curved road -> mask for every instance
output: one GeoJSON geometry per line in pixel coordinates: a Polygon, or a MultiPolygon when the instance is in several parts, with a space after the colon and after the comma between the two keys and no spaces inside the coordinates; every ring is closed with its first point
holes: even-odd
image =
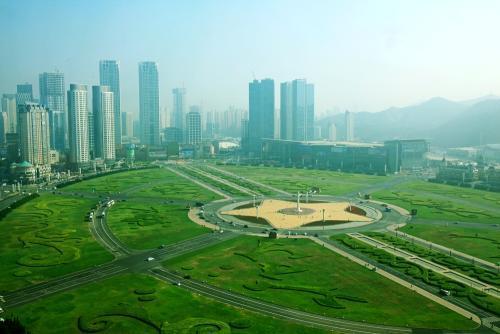
{"type": "MultiPolygon", "coordinates": [[[[95,218],[88,226],[96,239],[108,250],[115,255],[115,260],[109,263],[66,275],[50,281],[30,286],[5,295],[5,307],[13,307],[28,303],[42,297],[70,289],[126,272],[144,272],[149,273],[162,280],[173,283],[180,283],[183,288],[238,307],[295,322],[308,326],[331,330],[344,333],[388,333],[392,334],[401,333],[411,333],[413,329],[396,327],[391,327],[326,317],[295,310],[278,305],[258,300],[204,283],[193,280],[188,280],[169,270],[158,266],[158,262],[179,256],[235,237],[243,233],[250,233],[249,229],[235,228],[229,225],[223,233],[217,232],[206,234],[157,249],[144,251],[135,251],[124,245],[111,231],[106,224],[107,206],[100,206],[96,211],[95,218]],[[149,257],[154,257],[154,261],[145,261],[149,257]]],[[[212,219],[218,220],[215,214],[212,219]]],[[[184,174],[185,178],[192,178],[184,174]]]]}

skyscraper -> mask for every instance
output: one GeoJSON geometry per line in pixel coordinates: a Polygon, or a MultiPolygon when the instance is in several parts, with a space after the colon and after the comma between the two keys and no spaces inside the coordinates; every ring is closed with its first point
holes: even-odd
{"type": "Polygon", "coordinates": [[[141,133],[141,143],[148,145],[160,145],[160,140],[159,125],[160,121],[159,112],[159,88],[157,64],[154,62],[141,62],[139,65],[139,96],[140,108],[139,113],[141,133]]]}
{"type": "Polygon", "coordinates": [[[4,112],[7,119],[7,123],[5,129],[5,133],[17,133],[17,115],[16,98],[16,94],[2,94],[2,112],[4,112]]]}
{"type": "Polygon", "coordinates": [[[184,119],[186,111],[186,88],[175,88],[172,90],[173,98],[173,102],[172,119],[171,126],[184,130],[184,119]]]}
{"type": "Polygon", "coordinates": [[[186,143],[195,145],[201,143],[201,137],[202,139],[201,132],[202,128],[201,127],[201,115],[198,106],[193,106],[187,114],[186,117],[186,143]]]}
{"type": "Polygon", "coordinates": [[[123,136],[132,137],[134,136],[133,129],[133,117],[132,113],[128,112],[122,112],[122,134],[123,136]]]}
{"type": "Polygon", "coordinates": [[[349,142],[355,141],[354,140],[354,125],[353,114],[350,112],[346,110],[345,113],[346,136],[346,141],[349,142]]]}
{"type": "Polygon", "coordinates": [[[18,120],[18,131],[21,161],[26,161],[36,166],[48,166],[50,169],[50,154],[49,115],[48,108],[35,103],[26,102],[23,104],[19,105],[18,120]]]}
{"type": "Polygon", "coordinates": [[[280,138],[288,140],[306,141],[314,139],[314,85],[309,83],[304,79],[298,79],[291,82],[285,82],[280,85],[280,138]]]}
{"type": "Polygon", "coordinates": [[[67,129],[67,118],[66,114],[64,74],[59,72],[51,73],[46,72],[40,74],[39,77],[40,103],[49,109],[50,142],[52,148],[61,151],[66,148],[67,138],[66,139],[67,129]]]}
{"type": "Polygon", "coordinates": [[[328,128],[328,140],[333,142],[337,140],[337,129],[335,123],[331,123],[328,128]]]}
{"type": "Polygon", "coordinates": [[[119,62],[112,60],[101,60],[99,64],[100,86],[108,86],[114,97],[114,114],[115,136],[115,147],[120,147],[121,143],[122,132],[121,125],[121,112],[120,89],[119,62]]]}
{"type": "Polygon", "coordinates": [[[26,84],[19,84],[17,85],[16,98],[16,103],[18,106],[23,104],[27,102],[33,102],[33,92],[32,85],[28,83],[24,83],[26,84]]]}
{"type": "Polygon", "coordinates": [[[70,162],[75,167],[88,164],[89,160],[89,127],[88,96],[87,85],[71,84],[67,95],[68,107],[68,115],[69,123],[68,130],[70,153],[70,162]]]}
{"type": "Polygon", "coordinates": [[[94,143],[93,147],[94,151],[94,157],[103,159],[107,161],[111,161],[115,160],[115,132],[114,93],[111,91],[109,86],[92,86],[92,92],[93,110],[92,108],[93,120],[93,136],[94,143]]]}
{"type": "Polygon", "coordinates": [[[274,115],[275,109],[274,80],[270,79],[264,79],[260,81],[256,80],[249,83],[249,113],[248,136],[249,151],[258,154],[261,152],[261,144],[263,138],[274,138],[274,115]]]}

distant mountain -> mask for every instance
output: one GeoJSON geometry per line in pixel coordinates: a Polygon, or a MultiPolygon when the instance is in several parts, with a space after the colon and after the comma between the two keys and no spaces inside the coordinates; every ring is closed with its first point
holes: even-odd
{"type": "Polygon", "coordinates": [[[445,147],[450,147],[473,146],[489,143],[500,143],[500,98],[493,100],[487,100],[473,105],[460,115],[434,130],[432,137],[434,144],[445,147]]]}
{"type": "MultiPolygon", "coordinates": [[[[364,141],[380,141],[394,139],[425,138],[430,140],[432,145],[448,147],[453,146],[466,146],[479,144],[481,136],[483,143],[493,143],[500,142],[500,99],[492,94],[476,99],[458,102],[452,101],[439,97],[435,97],[422,103],[406,107],[392,108],[377,113],[359,112],[354,114],[355,138],[364,141]]],[[[345,136],[345,121],[343,113],[321,119],[318,123],[327,134],[328,127],[333,121],[337,126],[337,139],[342,141],[345,136]]]]}

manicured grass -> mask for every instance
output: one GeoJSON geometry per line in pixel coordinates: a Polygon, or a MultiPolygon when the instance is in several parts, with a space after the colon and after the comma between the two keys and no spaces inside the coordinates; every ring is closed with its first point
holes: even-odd
{"type": "Polygon", "coordinates": [[[300,333],[309,334],[326,332],[289,323],[285,321],[267,317],[223,304],[201,296],[193,294],[179,287],[162,282],[149,276],[137,274],[128,274],[49,297],[13,310],[14,315],[19,317],[32,333],[145,333],[159,333],[161,328],[163,333],[181,333],[173,330],[187,327],[192,329],[184,333],[214,333],[214,328],[229,329],[231,333],[300,333]]]}
{"type": "Polygon", "coordinates": [[[112,231],[122,242],[135,249],[148,249],[157,247],[162,244],[168,244],[190,238],[207,232],[210,230],[200,226],[189,220],[187,215],[188,210],[185,206],[168,204],[149,204],[130,201],[116,203],[109,211],[107,218],[107,222],[109,227],[112,231]]]}
{"type": "Polygon", "coordinates": [[[149,180],[150,186],[130,191],[129,195],[133,196],[148,197],[163,198],[177,200],[175,199],[207,202],[221,198],[222,197],[200,186],[183,177],[177,175],[169,170],[161,169],[161,173],[158,174],[158,178],[155,180],[149,180]]]}
{"type": "Polygon", "coordinates": [[[242,197],[249,196],[249,194],[243,192],[227,184],[214,179],[207,176],[203,174],[199,171],[195,169],[184,168],[179,169],[184,173],[192,177],[221,190],[226,193],[233,196],[242,197]]]}
{"type": "Polygon", "coordinates": [[[499,287],[500,285],[500,274],[494,271],[486,270],[476,266],[472,263],[459,260],[449,255],[427,248],[388,234],[387,233],[371,232],[367,232],[363,234],[381,241],[385,243],[410,252],[418,256],[429,260],[440,265],[446,266],[448,268],[465,274],[470,277],[474,278],[491,285],[499,287]]]}
{"type": "Polygon", "coordinates": [[[305,311],[353,320],[374,323],[425,328],[434,328],[465,329],[475,327],[471,321],[405,288],[306,239],[281,239],[275,240],[250,237],[240,237],[197,252],[168,261],[164,264],[196,279],[201,280],[257,298],[305,311]]]}
{"type": "Polygon", "coordinates": [[[0,291],[15,290],[30,284],[39,282],[94,265],[110,261],[113,257],[104,250],[92,237],[85,219],[85,215],[96,202],[81,198],[74,198],[48,194],[44,194],[39,197],[24,204],[7,215],[0,223],[0,291]]]}
{"type": "Polygon", "coordinates": [[[90,180],[80,182],[61,189],[63,191],[92,191],[106,193],[120,192],[133,187],[155,182],[158,182],[168,171],[158,168],[151,168],[153,169],[132,170],[95,178],[90,180]]]}
{"type": "Polygon", "coordinates": [[[444,246],[494,263],[500,263],[500,229],[496,228],[486,229],[481,229],[470,227],[463,227],[450,224],[447,226],[434,226],[426,224],[408,224],[400,230],[404,232],[415,236],[444,246]]]}
{"type": "Polygon", "coordinates": [[[414,209],[418,210],[417,217],[424,219],[489,223],[500,222],[500,194],[471,189],[450,186],[421,181],[417,181],[398,185],[388,190],[379,191],[372,194],[374,198],[397,205],[409,210],[414,209]]]}
{"type": "Polygon", "coordinates": [[[266,196],[276,195],[276,192],[267,188],[258,185],[254,183],[250,182],[245,179],[240,177],[236,177],[232,175],[213,168],[210,168],[206,166],[196,166],[202,169],[206,172],[224,179],[229,181],[242,187],[248,189],[266,196]]]}
{"type": "Polygon", "coordinates": [[[397,257],[381,249],[369,245],[365,243],[345,235],[331,237],[341,242],[346,246],[361,253],[380,263],[391,267],[400,272],[422,282],[435,287],[441,290],[449,290],[453,296],[460,299],[464,302],[474,305],[479,308],[489,312],[493,314],[500,315],[500,300],[452,279],[447,277],[414,263],[407,261],[401,257],[397,257]]]}
{"type": "Polygon", "coordinates": [[[228,165],[217,165],[216,167],[259,182],[293,193],[309,190],[313,187],[320,187],[321,194],[334,195],[339,195],[362,190],[369,186],[389,180],[389,177],[344,173],[331,171],[313,170],[273,167],[236,166],[228,165]]]}

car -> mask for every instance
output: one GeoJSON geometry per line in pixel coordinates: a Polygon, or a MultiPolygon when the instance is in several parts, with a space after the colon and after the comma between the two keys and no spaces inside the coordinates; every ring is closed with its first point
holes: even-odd
{"type": "Polygon", "coordinates": [[[248,225],[246,224],[242,227],[247,228],[248,228],[248,225]]]}
{"type": "Polygon", "coordinates": [[[157,248],[161,249],[165,248],[165,245],[163,244],[161,245],[157,248]]]}
{"type": "Polygon", "coordinates": [[[179,282],[174,282],[173,284],[177,286],[181,286],[181,283],[179,282]]]}
{"type": "Polygon", "coordinates": [[[4,312],[3,308],[0,307],[0,313],[3,313],[4,312]]]}
{"type": "Polygon", "coordinates": [[[153,257],[149,257],[145,260],[148,262],[154,261],[156,259],[153,257]]]}

